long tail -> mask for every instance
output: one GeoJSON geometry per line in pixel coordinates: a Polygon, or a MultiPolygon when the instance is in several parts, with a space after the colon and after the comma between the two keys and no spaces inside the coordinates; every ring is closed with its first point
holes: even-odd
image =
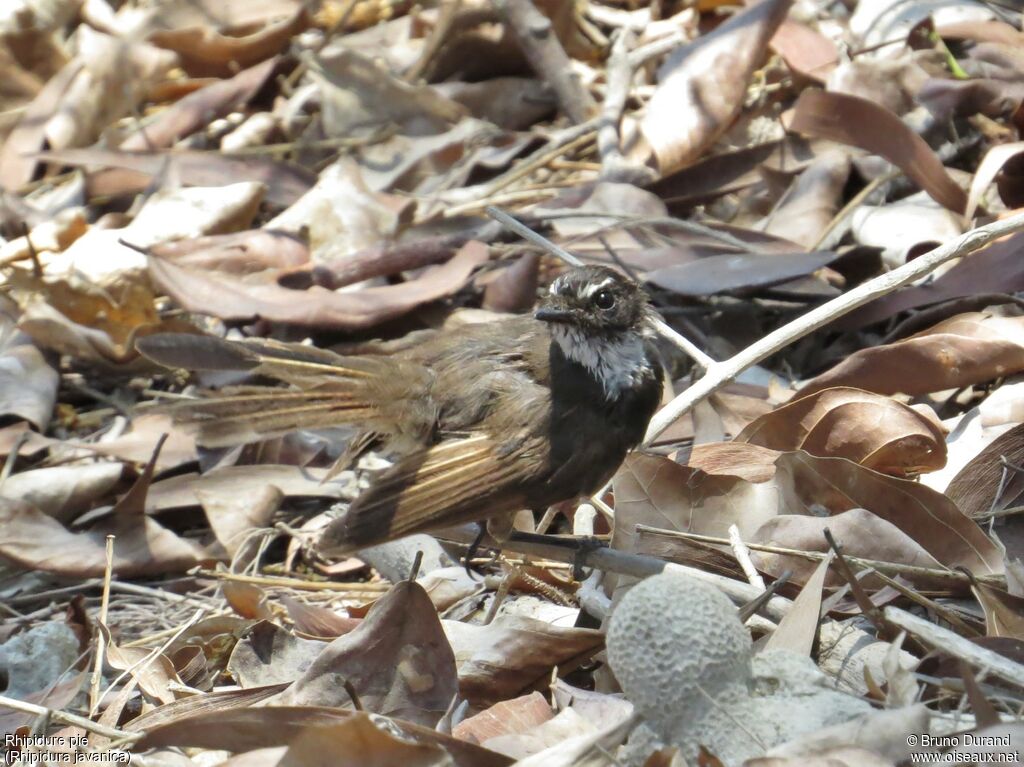
{"type": "Polygon", "coordinates": [[[381,402],[381,396],[372,396],[384,373],[381,360],[370,357],[344,357],[325,350],[264,340],[240,342],[187,334],[156,334],[139,339],[136,346],[142,354],[161,365],[199,370],[242,370],[274,378],[295,385],[293,389],[264,386],[231,387],[198,399],[176,403],[165,408],[180,422],[195,425],[199,443],[212,447],[227,446],[283,434],[302,428],[322,428],[356,423],[373,425],[381,414],[375,402],[381,402]]]}

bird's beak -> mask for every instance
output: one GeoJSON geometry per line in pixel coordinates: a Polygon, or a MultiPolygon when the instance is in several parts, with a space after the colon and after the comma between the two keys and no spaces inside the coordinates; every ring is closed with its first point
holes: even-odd
{"type": "Polygon", "coordinates": [[[534,318],[540,321],[562,323],[570,321],[572,314],[565,307],[548,305],[539,307],[534,314],[534,318]]]}

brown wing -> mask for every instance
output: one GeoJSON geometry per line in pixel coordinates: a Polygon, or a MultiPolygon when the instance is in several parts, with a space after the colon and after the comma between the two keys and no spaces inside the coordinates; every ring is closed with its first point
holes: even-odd
{"type": "Polygon", "coordinates": [[[329,556],[344,555],[358,549],[418,532],[465,523],[525,508],[526,501],[523,489],[533,478],[530,474],[544,464],[544,460],[530,460],[531,454],[544,447],[541,441],[529,442],[512,454],[502,451],[498,443],[484,436],[476,436],[463,439],[451,440],[405,457],[380,475],[369,488],[358,497],[343,516],[333,521],[324,531],[319,546],[322,554],[329,556]]]}
{"type": "MultiPolygon", "coordinates": [[[[183,334],[157,334],[138,340],[137,347],[145,356],[165,366],[205,370],[243,370],[285,381],[299,388],[291,389],[263,386],[232,387],[194,400],[181,401],[163,408],[182,423],[195,425],[199,443],[212,447],[227,446],[278,435],[305,428],[324,428],[355,423],[381,433],[388,433],[397,422],[390,410],[400,405],[401,396],[413,396],[429,383],[430,373],[422,366],[383,358],[367,357],[345,357],[312,347],[268,341],[233,342],[212,337],[183,334]]],[[[430,427],[407,418],[400,422],[414,439],[430,427]]]]}

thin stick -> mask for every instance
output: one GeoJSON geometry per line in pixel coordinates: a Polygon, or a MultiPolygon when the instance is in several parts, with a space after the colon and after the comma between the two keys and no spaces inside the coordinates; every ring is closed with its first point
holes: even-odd
{"type": "Polygon", "coordinates": [[[763,591],[766,589],[765,584],[760,574],[752,563],[748,546],[742,541],[737,524],[731,524],[728,531],[729,535],[729,542],[734,555],[749,583],[763,591]]]}
{"type": "MultiPolygon", "coordinates": [[[[959,571],[924,567],[858,557],[844,554],[845,560],[860,568],[869,568],[882,573],[923,577],[957,583],[970,582],[970,577],[964,573],[959,571]]],[[[638,524],[636,528],[638,533],[644,532],[666,537],[677,538],[721,545],[730,545],[731,541],[727,538],[705,535],[638,524]]],[[[825,553],[746,542],[745,546],[751,550],[801,558],[812,561],[822,561],[828,557],[825,553]]],[[[1004,582],[1002,577],[997,575],[975,576],[975,580],[991,583],[1000,584],[1004,582]]]]}
{"type": "Polygon", "coordinates": [[[540,78],[550,84],[563,111],[575,124],[580,124],[593,117],[597,110],[597,106],[582,83],[569,58],[555,34],[551,20],[539,12],[529,0],[495,0],[494,4],[525,54],[530,65],[540,78]]]}
{"type": "Polygon", "coordinates": [[[1000,221],[976,228],[892,271],[874,278],[799,317],[739,352],[730,359],[710,365],[700,379],[658,412],[650,423],[644,444],[649,445],[670,425],[700,402],[736,378],[740,373],[832,321],[931,272],[945,262],[971,253],[997,239],[1024,229],[1024,212],[1000,221]]]}
{"type": "Polygon", "coordinates": [[[314,591],[356,592],[361,591],[378,593],[389,589],[391,585],[382,583],[349,583],[324,581],[318,582],[301,580],[303,579],[265,576],[248,576],[240,574],[207,570],[200,570],[198,574],[204,577],[208,577],[224,580],[268,586],[314,591]]]}
{"type": "MultiPolygon", "coordinates": [[[[493,206],[488,206],[485,210],[489,216],[525,239],[537,245],[571,266],[582,266],[583,262],[574,255],[533,230],[503,211],[493,206]]],[[[699,365],[705,368],[717,363],[688,340],[671,328],[659,317],[654,320],[653,325],[660,335],[672,342],[699,365]]]]}
{"type": "Polygon", "coordinates": [[[84,717],[0,695],[0,707],[45,717],[64,724],[81,727],[86,730],[109,738],[129,741],[138,739],[145,733],[132,733],[104,726],[84,717]]]}
{"type": "MultiPolygon", "coordinates": [[[[106,650],[106,642],[104,633],[97,628],[96,633],[96,652],[90,688],[90,716],[95,715],[100,699],[100,686],[106,650]]],[[[109,533],[105,540],[105,567],[99,617],[99,622],[102,626],[106,626],[107,622],[111,585],[113,561],[113,551],[115,536],[109,533]]]]}
{"type": "Polygon", "coordinates": [[[891,624],[910,633],[929,645],[965,661],[1019,687],[1024,688],[1024,665],[1015,662],[1008,657],[977,645],[952,631],[898,608],[887,606],[884,610],[884,617],[891,624]]]}

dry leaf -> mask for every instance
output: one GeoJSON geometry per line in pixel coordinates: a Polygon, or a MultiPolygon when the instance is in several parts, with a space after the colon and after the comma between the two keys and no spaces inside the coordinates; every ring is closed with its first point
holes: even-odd
{"type": "Polygon", "coordinates": [[[894,164],[938,202],[954,212],[963,213],[968,198],[962,188],[952,180],[931,148],[895,115],[872,101],[849,95],[805,89],[797,102],[789,129],[861,148],[881,156],[894,164]]]}
{"type": "Polygon", "coordinates": [[[737,14],[714,30],[672,54],[659,72],[660,84],[648,104],[640,128],[647,145],[643,150],[634,147],[633,154],[650,152],[659,171],[664,176],[691,163],[725,131],[742,107],[751,75],[762,61],[767,45],[789,10],[791,0],[765,0],[737,14]]]}
{"type": "Polygon", "coordinates": [[[904,477],[940,469],[946,463],[946,447],[943,431],[936,416],[929,417],[895,400],[855,388],[835,387],[816,391],[799,397],[754,420],[734,439],[778,451],[803,450],[815,456],[845,458],[879,472],[904,477]]]}
{"type": "Polygon", "coordinates": [[[976,384],[1024,370],[1024,317],[1003,317],[984,312],[974,312],[955,316],[906,339],[857,351],[829,370],[807,382],[801,391],[810,393],[837,386],[850,386],[882,394],[921,394],[976,384]]]}
{"type": "Polygon", "coordinates": [[[347,705],[351,701],[342,683],[350,682],[364,709],[431,726],[435,725],[447,709],[458,688],[455,659],[436,612],[425,591],[417,584],[405,581],[395,585],[383,598],[376,602],[358,627],[329,644],[290,689],[282,694],[282,702],[290,705],[321,704],[347,705]]]}

